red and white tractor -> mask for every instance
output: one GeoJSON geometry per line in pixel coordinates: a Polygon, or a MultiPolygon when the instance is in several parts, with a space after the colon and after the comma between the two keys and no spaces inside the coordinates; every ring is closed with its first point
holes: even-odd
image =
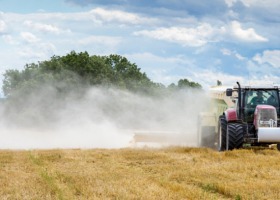
{"type": "MultiPolygon", "coordinates": [[[[208,124],[209,120],[204,120],[205,124],[200,125],[199,130],[198,138],[200,146],[214,147],[221,151],[236,149],[241,148],[244,146],[268,146],[272,144],[276,144],[279,151],[280,149],[280,105],[279,92],[280,88],[276,86],[241,86],[238,81],[236,87],[226,89],[221,95],[221,99],[228,108],[219,113],[213,114],[207,116],[212,116],[212,122],[208,124]],[[229,99],[228,96],[234,104],[229,106],[229,99]],[[215,121],[217,125],[213,125],[213,121],[215,121]]],[[[198,121],[201,123],[202,120],[198,121]]]]}

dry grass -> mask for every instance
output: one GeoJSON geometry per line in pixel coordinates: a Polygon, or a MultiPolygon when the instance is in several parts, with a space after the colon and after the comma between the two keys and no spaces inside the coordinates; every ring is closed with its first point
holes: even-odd
{"type": "Polygon", "coordinates": [[[163,149],[131,149],[109,150],[98,149],[90,150],[54,150],[44,151],[40,150],[24,151],[0,151],[0,199],[100,199],[226,199],[280,199],[280,193],[280,153],[275,150],[236,150],[228,152],[216,152],[209,149],[187,148],[174,148],[163,149]]]}

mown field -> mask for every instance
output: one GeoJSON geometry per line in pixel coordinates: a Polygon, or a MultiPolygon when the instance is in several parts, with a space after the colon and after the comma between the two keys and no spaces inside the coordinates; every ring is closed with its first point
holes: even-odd
{"type": "Polygon", "coordinates": [[[173,147],[161,149],[128,149],[108,150],[104,149],[82,150],[78,149],[70,150],[42,150],[20,151],[0,151],[0,199],[99,199],[216,199],[280,199],[280,153],[273,149],[247,149],[224,152],[216,152],[210,149],[173,147]]]}

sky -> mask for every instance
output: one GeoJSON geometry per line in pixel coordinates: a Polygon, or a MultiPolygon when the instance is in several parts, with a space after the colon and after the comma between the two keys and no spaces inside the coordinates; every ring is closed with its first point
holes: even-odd
{"type": "Polygon", "coordinates": [[[217,84],[218,79],[225,85],[233,86],[238,80],[242,85],[255,84],[280,84],[280,0],[213,0],[209,1],[199,0],[65,0],[0,0],[0,81],[2,82],[5,71],[9,69],[15,69],[22,70],[26,64],[35,63],[50,59],[53,55],[62,56],[72,51],[81,52],[87,51],[91,55],[105,55],[116,54],[126,57],[130,62],[134,63],[154,81],[166,85],[177,83],[179,79],[186,79],[200,83],[205,89],[217,84]]]}

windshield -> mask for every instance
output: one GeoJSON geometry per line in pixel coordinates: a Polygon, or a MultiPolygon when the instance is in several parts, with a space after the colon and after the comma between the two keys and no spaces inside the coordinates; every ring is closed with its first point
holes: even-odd
{"type": "Polygon", "coordinates": [[[279,118],[279,101],[278,90],[272,90],[274,89],[268,90],[262,89],[264,90],[246,90],[244,94],[245,96],[244,102],[245,116],[245,120],[248,121],[253,121],[254,116],[253,116],[256,106],[262,104],[274,106],[276,108],[278,116],[279,118]]]}
{"type": "Polygon", "coordinates": [[[256,107],[256,105],[263,104],[271,105],[274,106],[278,107],[278,91],[276,90],[254,90],[256,91],[251,90],[247,92],[245,103],[248,105],[256,107]]]}

